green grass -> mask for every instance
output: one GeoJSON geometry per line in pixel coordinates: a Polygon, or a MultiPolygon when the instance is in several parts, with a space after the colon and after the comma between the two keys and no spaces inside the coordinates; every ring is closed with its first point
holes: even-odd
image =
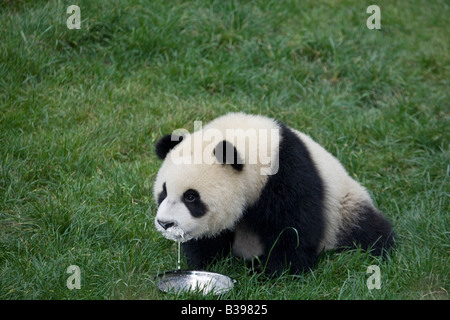
{"type": "MultiPolygon", "coordinates": [[[[449,299],[449,230],[449,142],[450,14],[447,1],[380,1],[382,30],[366,29],[367,1],[131,1],[76,1],[81,9],[81,30],[68,30],[66,9],[73,1],[21,1],[1,1],[0,15],[0,299],[176,299],[155,289],[154,274],[176,268],[177,246],[157,233],[152,225],[156,209],[151,186],[161,163],[152,152],[157,138],[180,127],[193,131],[193,120],[208,121],[231,110],[270,115],[310,135],[340,159],[349,172],[370,190],[378,207],[391,219],[398,235],[398,247],[385,262],[359,251],[323,254],[316,270],[294,278],[286,274],[273,280],[251,272],[242,261],[229,256],[210,268],[237,279],[236,289],[222,298],[243,299],[449,299]],[[81,270],[81,290],[67,290],[67,266],[78,265],[81,270]],[[367,290],[368,265],[381,266],[381,290],[367,290]]],[[[201,298],[188,294],[177,298],[201,298]]]]}

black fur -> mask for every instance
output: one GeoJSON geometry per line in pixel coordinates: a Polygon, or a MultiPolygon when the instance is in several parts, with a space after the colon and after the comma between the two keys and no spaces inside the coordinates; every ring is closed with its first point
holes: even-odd
{"type": "Polygon", "coordinates": [[[203,217],[201,216],[205,215],[208,209],[207,205],[202,201],[198,192],[199,191],[197,191],[193,189],[189,189],[184,193],[183,198],[182,200],[188,209],[191,215],[196,218],[203,217]],[[185,198],[189,195],[193,196],[193,200],[191,201],[185,198]]]}
{"type": "MultiPolygon", "coordinates": [[[[280,124],[282,138],[279,149],[279,169],[277,173],[269,177],[266,185],[263,189],[258,202],[244,212],[243,221],[252,231],[259,235],[266,251],[261,258],[267,274],[277,274],[289,267],[292,273],[302,272],[314,267],[317,261],[318,246],[323,236],[324,219],[323,214],[323,184],[306,148],[296,135],[287,127],[280,124]]],[[[233,238],[228,231],[212,239],[191,240],[183,244],[183,250],[187,257],[189,264],[195,268],[204,268],[219,252],[231,247],[233,238]]]]}
{"type": "Polygon", "coordinates": [[[368,203],[369,204],[362,204],[358,209],[357,207],[358,213],[357,212],[358,221],[348,230],[342,230],[339,237],[337,246],[343,249],[348,248],[354,248],[360,246],[365,250],[370,250],[371,253],[376,255],[383,256],[387,253],[388,250],[394,246],[394,233],[390,223],[372,204],[368,203]]]}
{"type": "Polygon", "coordinates": [[[196,269],[206,269],[207,266],[215,260],[213,259],[218,259],[230,252],[233,239],[234,235],[232,231],[227,230],[212,239],[210,238],[205,238],[193,240],[186,242],[181,244],[182,250],[186,257],[188,265],[196,269]]]}
{"type": "Polygon", "coordinates": [[[159,193],[158,198],[158,206],[162,205],[161,204],[167,196],[166,184],[164,181],[163,185],[163,189],[161,193],[159,193]]]}
{"type": "Polygon", "coordinates": [[[183,140],[183,136],[173,135],[166,135],[160,139],[157,143],[155,147],[155,152],[160,159],[164,160],[167,155],[170,151],[172,149],[183,140]]]}

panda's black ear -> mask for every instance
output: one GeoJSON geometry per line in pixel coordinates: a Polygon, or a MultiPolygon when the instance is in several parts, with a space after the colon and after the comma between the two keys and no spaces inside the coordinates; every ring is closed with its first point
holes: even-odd
{"type": "Polygon", "coordinates": [[[232,166],[235,170],[240,171],[243,169],[243,162],[238,153],[236,149],[229,141],[223,140],[217,144],[214,150],[214,154],[219,164],[228,164],[232,166]]]}
{"type": "Polygon", "coordinates": [[[170,151],[172,149],[183,140],[183,136],[175,135],[166,135],[160,139],[156,144],[155,147],[155,151],[157,155],[160,159],[164,160],[166,156],[170,151]]]}

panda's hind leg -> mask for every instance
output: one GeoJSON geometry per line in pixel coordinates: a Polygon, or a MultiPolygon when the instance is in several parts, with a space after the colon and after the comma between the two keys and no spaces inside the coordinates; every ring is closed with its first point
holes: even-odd
{"type": "Polygon", "coordinates": [[[394,245],[394,233],[390,222],[370,203],[365,203],[356,209],[356,218],[351,225],[345,226],[338,237],[338,248],[353,248],[359,246],[365,250],[370,250],[371,253],[375,255],[384,256],[394,245]]]}

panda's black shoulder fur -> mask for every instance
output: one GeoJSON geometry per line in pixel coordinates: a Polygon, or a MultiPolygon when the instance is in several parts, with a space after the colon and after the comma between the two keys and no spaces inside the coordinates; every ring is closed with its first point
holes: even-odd
{"type": "Polygon", "coordinates": [[[266,267],[266,273],[273,274],[290,266],[292,273],[301,272],[313,267],[316,263],[320,242],[323,238],[325,220],[324,213],[324,186],[317,169],[305,145],[291,129],[280,123],[281,132],[281,140],[279,148],[279,169],[277,173],[269,177],[267,182],[261,193],[259,200],[251,207],[247,211],[244,216],[244,220],[249,227],[261,237],[265,250],[265,254],[262,258],[266,267]]]}
{"type": "MultiPolygon", "coordinates": [[[[244,223],[261,239],[264,249],[264,254],[260,258],[267,274],[277,274],[290,267],[291,273],[302,272],[314,267],[316,263],[319,244],[323,237],[325,219],[323,211],[324,188],[323,183],[306,147],[297,135],[289,128],[279,122],[281,141],[279,147],[279,168],[276,174],[269,176],[257,202],[246,210],[240,223],[244,223]]],[[[230,250],[233,235],[226,231],[212,239],[191,240],[182,245],[189,264],[194,267],[203,268],[220,252],[225,252],[230,250]]]]}

